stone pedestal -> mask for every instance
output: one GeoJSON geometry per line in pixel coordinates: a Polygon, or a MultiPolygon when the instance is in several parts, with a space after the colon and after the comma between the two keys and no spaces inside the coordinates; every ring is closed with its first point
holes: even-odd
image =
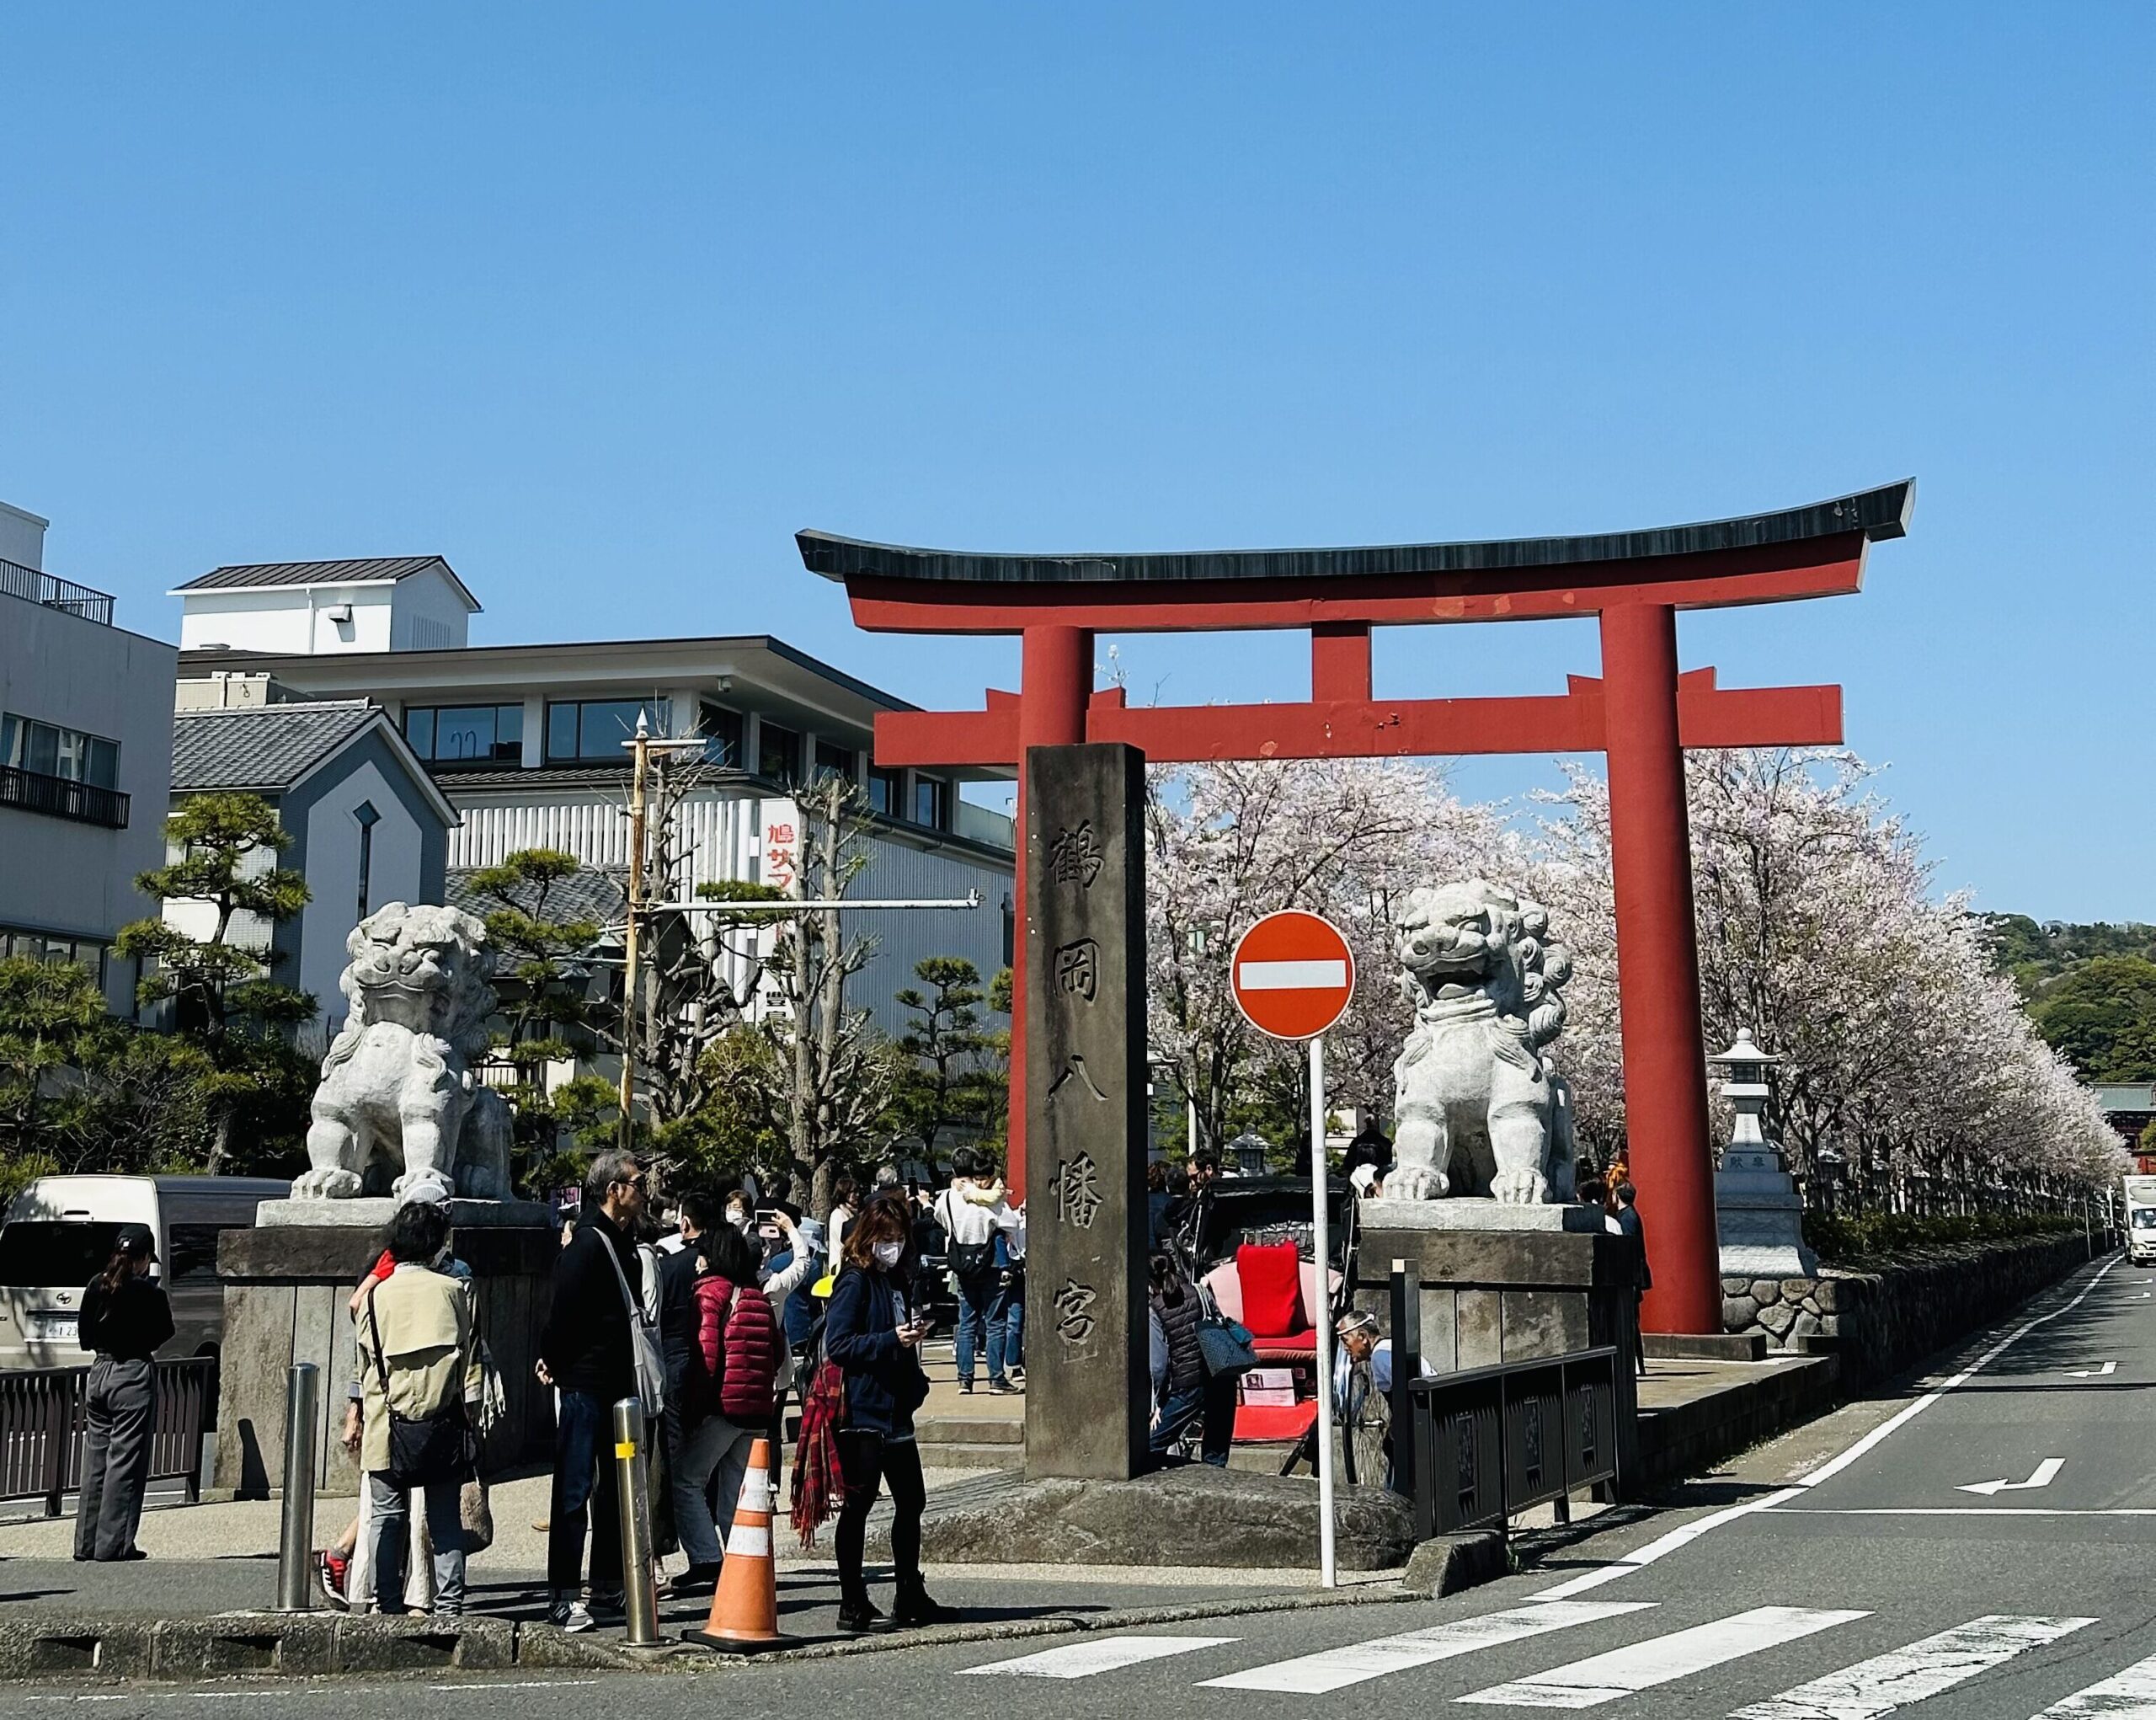
{"type": "Polygon", "coordinates": [[[1734,1145],[1726,1149],[1715,1183],[1721,1274],[1727,1278],[1812,1277],[1819,1271],[1817,1258],[1802,1240],[1803,1204],[1777,1150],[1769,1143],[1751,1146],[1734,1145]]]}
{"type": "MultiPolygon", "coordinates": [[[[378,1257],[391,1201],[355,1200],[267,1202],[257,1228],[225,1231],[219,1248],[218,1273],[224,1284],[226,1324],[221,1367],[215,1486],[243,1498],[268,1498],[281,1482],[287,1369],[296,1362],[312,1362],[321,1370],[319,1390],[325,1413],[316,1434],[318,1488],[326,1493],[357,1493],[358,1472],[339,1440],[349,1387],[357,1376],[354,1322],[346,1307],[354,1288],[378,1257]]],[[[546,1459],[552,1445],[552,1396],[532,1376],[537,1338],[549,1311],[551,1274],[558,1245],[542,1205],[460,1201],[453,1204],[456,1253],[474,1271],[481,1332],[503,1376],[508,1411],[488,1439],[482,1465],[487,1472],[546,1459]]]]}
{"type": "MultiPolygon", "coordinates": [[[[1423,1372],[1444,1373],[1567,1354],[1603,1344],[1629,1343],[1633,1306],[1633,1248],[1625,1237],[1608,1231],[1599,1213],[1574,1204],[1521,1205],[1465,1199],[1428,1201],[1364,1201],[1360,1209],[1359,1274],[1364,1285],[1383,1280],[1395,1259],[1406,1259],[1421,1286],[1420,1345],[1423,1372]]],[[[1383,1320],[1388,1317],[1383,1290],[1364,1290],[1362,1302],[1383,1320]]]]}

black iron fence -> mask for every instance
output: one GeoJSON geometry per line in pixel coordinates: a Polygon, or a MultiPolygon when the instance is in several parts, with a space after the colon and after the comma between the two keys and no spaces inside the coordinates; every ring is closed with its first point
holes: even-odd
{"type": "Polygon", "coordinates": [[[113,596],[7,559],[0,559],[0,593],[15,596],[108,626],[111,624],[114,602],[113,596]]]}
{"type": "Polygon", "coordinates": [[[1620,1485],[1617,1378],[1631,1358],[1609,1345],[1552,1359],[1524,1361],[1410,1381],[1417,1537],[1496,1526],[1540,1504],[1554,1504],[1557,1521],[1568,1521],[1571,1493],[1620,1485]]]}
{"type": "Polygon", "coordinates": [[[116,830],[127,828],[130,815],[130,796],[125,793],[85,782],[0,765],[0,805],[116,830]]]}
{"type": "MultiPolygon", "coordinates": [[[[0,1500],[42,1497],[46,1516],[60,1515],[64,1495],[80,1485],[88,1368],[0,1371],[0,1500]]],[[[191,1504],[199,1498],[202,1453],[219,1365],[214,1357],[156,1361],[157,1392],[151,1445],[151,1481],[181,1479],[191,1504]]]]}

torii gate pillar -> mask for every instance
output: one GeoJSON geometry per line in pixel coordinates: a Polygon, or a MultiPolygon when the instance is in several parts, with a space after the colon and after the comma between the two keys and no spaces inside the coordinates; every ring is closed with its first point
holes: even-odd
{"type": "Polygon", "coordinates": [[[1621,1034],[1625,1082],[1627,1144],[1636,1180],[1653,1194],[1643,1218],[1652,1258],[1662,1263],[1642,1318],[1651,1330],[1709,1333],[1721,1328],[1720,1274],[1711,1268],[1718,1254],[1705,1085],[1700,1078],[1700,995],[1684,756],[1679,733],[1674,611],[1666,605],[1639,604],[1605,609],[1600,620],[1621,1034]]]}

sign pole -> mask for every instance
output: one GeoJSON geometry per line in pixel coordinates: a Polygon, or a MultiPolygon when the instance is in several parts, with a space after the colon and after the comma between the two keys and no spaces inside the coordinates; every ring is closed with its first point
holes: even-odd
{"type": "Polygon", "coordinates": [[[1326,1113],[1322,1035],[1309,1039],[1313,1240],[1315,1259],[1316,1306],[1313,1310],[1318,1408],[1316,1450],[1319,1493],[1321,1581],[1325,1588],[1337,1587],[1333,1451],[1333,1386],[1327,1182],[1325,1140],[1326,1113]]]}

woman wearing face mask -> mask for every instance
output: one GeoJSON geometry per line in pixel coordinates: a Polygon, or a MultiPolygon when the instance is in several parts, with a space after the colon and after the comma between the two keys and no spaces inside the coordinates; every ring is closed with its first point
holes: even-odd
{"type": "Polygon", "coordinates": [[[849,1227],[825,1323],[825,1353],[844,1377],[846,1421],[836,1435],[844,1492],[835,1543],[842,1595],[839,1627],[853,1633],[890,1627],[890,1624],[927,1624],[948,1616],[926,1592],[920,1567],[921,1525],[926,1489],[912,1418],[930,1389],[917,1354],[931,1323],[912,1310],[905,1290],[912,1219],[902,1196],[889,1195],[872,1199],[849,1227]],[[892,1617],[887,1618],[869,1600],[862,1569],[865,1528],[881,1483],[889,1489],[895,1512],[890,1537],[897,1586],[892,1617]]]}

